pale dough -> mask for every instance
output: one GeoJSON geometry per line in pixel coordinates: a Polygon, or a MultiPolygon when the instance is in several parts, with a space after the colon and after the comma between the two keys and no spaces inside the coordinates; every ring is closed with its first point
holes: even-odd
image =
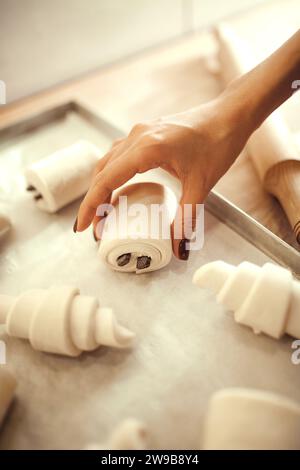
{"type": "Polygon", "coordinates": [[[38,208],[47,212],[53,213],[85,194],[89,187],[93,171],[101,155],[97,147],[88,141],[80,140],[72,145],[57,151],[50,155],[32,164],[25,172],[25,178],[27,182],[27,189],[32,195],[38,208]]]}
{"type": "Polygon", "coordinates": [[[300,338],[300,282],[293,279],[290,271],[272,263],[266,263],[262,268],[248,262],[244,262],[235,267],[221,261],[214,261],[199,268],[194,275],[193,282],[200,287],[212,289],[217,296],[217,300],[227,309],[234,312],[234,317],[237,322],[251,327],[256,334],[262,332],[277,339],[286,333],[296,338],[300,338]]]}
{"type": "Polygon", "coordinates": [[[177,199],[174,193],[167,187],[157,183],[144,182],[127,185],[114,195],[114,200],[119,201],[119,196],[127,196],[127,212],[122,211],[119,204],[115,203],[116,210],[108,215],[102,235],[99,251],[99,257],[112,268],[119,271],[128,272],[142,273],[161,269],[169,263],[172,257],[172,244],[170,227],[176,212],[177,204],[177,199]],[[164,216],[157,217],[151,208],[155,204],[157,209],[161,204],[165,208],[164,216]],[[122,228],[116,221],[122,221],[122,228]],[[142,205],[140,210],[134,211],[140,207],[136,204],[142,205]],[[126,219],[124,224],[123,214],[126,219]]]}
{"type": "Polygon", "coordinates": [[[239,388],[220,390],[213,395],[209,403],[205,421],[203,440],[203,448],[207,450],[296,450],[300,450],[300,404],[282,396],[269,392],[239,388]]]}
{"type": "Polygon", "coordinates": [[[141,422],[133,418],[129,418],[121,423],[113,432],[106,442],[100,445],[96,444],[91,444],[86,446],[85,450],[143,450],[147,448],[147,441],[148,439],[146,426],[141,422]]]}
{"type": "Polygon", "coordinates": [[[17,384],[17,382],[13,375],[7,370],[6,371],[6,366],[1,366],[0,369],[0,427],[14,396],[17,384]]]}
{"type": "Polygon", "coordinates": [[[6,324],[6,331],[9,336],[28,339],[34,349],[47,352],[71,356],[78,356],[83,351],[91,351],[102,345],[111,346],[119,348],[128,347],[134,339],[134,334],[118,323],[111,309],[100,307],[97,299],[93,297],[80,295],[78,288],[68,287],[53,287],[47,290],[41,289],[28,291],[17,297],[0,295],[0,324],[6,324]]]}

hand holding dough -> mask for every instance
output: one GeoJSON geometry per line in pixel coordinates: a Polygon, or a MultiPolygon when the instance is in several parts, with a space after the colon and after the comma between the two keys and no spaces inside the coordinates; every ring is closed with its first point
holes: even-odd
{"type": "Polygon", "coordinates": [[[86,446],[85,450],[142,450],[146,449],[147,445],[147,432],[146,428],[144,424],[136,420],[131,418],[124,421],[116,428],[110,437],[106,442],[101,445],[94,444],[86,446]]]}
{"type": "Polygon", "coordinates": [[[199,268],[194,275],[193,282],[200,287],[212,289],[217,296],[217,301],[223,305],[226,309],[234,312],[234,317],[236,321],[252,328],[255,333],[261,332],[278,339],[285,333],[300,339],[300,282],[293,279],[290,271],[274,264],[267,263],[262,268],[246,261],[236,267],[220,261],[214,261],[199,268]]]}
{"type": "Polygon", "coordinates": [[[220,390],[214,394],[210,401],[205,421],[203,449],[209,450],[300,450],[300,404],[282,396],[268,392],[256,390],[237,388],[220,390]]]}
{"type": "Polygon", "coordinates": [[[62,149],[32,164],[25,172],[25,176],[27,183],[27,190],[32,193],[35,201],[38,208],[47,212],[53,213],[85,194],[88,189],[94,168],[100,157],[100,153],[96,146],[84,140],[80,140],[72,145],[62,149]]]}
{"type": "Polygon", "coordinates": [[[0,295],[0,323],[6,324],[6,331],[8,335],[29,340],[33,348],[41,351],[72,356],[79,356],[81,352],[94,350],[101,345],[112,346],[118,348],[129,347],[135,335],[117,322],[111,309],[100,307],[97,299],[93,297],[80,295],[79,289],[71,287],[53,287],[47,290],[41,289],[28,291],[16,298],[11,296],[0,295]]]}
{"type": "Polygon", "coordinates": [[[13,375],[9,372],[2,366],[0,369],[0,426],[13,399],[15,391],[17,384],[16,380],[13,375]]]}

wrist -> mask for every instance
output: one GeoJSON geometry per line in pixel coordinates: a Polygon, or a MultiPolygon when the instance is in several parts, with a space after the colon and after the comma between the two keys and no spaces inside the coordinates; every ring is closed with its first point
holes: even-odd
{"type": "Polygon", "coordinates": [[[234,129],[238,128],[239,132],[244,139],[248,140],[249,136],[259,127],[260,123],[258,115],[258,103],[257,98],[253,92],[254,91],[249,90],[247,85],[243,79],[245,77],[242,77],[232,81],[220,96],[221,105],[225,113],[231,128],[234,129]]]}

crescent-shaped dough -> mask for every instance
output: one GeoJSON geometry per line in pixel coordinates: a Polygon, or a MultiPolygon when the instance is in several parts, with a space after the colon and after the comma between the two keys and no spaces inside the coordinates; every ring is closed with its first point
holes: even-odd
{"type": "Polygon", "coordinates": [[[84,351],[91,351],[102,345],[123,348],[130,346],[135,335],[130,331],[118,323],[111,309],[99,306],[98,300],[93,297],[80,295],[79,289],[72,287],[55,286],[47,290],[41,289],[28,291],[17,297],[0,295],[0,323],[5,324],[8,335],[20,338],[28,339],[33,348],[41,351],[71,356],[78,356],[84,351]]]}

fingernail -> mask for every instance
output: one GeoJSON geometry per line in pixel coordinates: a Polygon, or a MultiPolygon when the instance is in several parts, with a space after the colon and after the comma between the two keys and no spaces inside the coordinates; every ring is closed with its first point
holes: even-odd
{"type": "Polygon", "coordinates": [[[179,258],[182,260],[188,260],[189,256],[189,251],[187,248],[187,243],[189,243],[189,240],[185,239],[182,239],[179,244],[178,250],[179,254],[179,258]]]}
{"type": "Polygon", "coordinates": [[[73,227],[73,232],[76,233],[77,231],[77,225],[78,219],[77,216],[74,224],[73,227]]]}

